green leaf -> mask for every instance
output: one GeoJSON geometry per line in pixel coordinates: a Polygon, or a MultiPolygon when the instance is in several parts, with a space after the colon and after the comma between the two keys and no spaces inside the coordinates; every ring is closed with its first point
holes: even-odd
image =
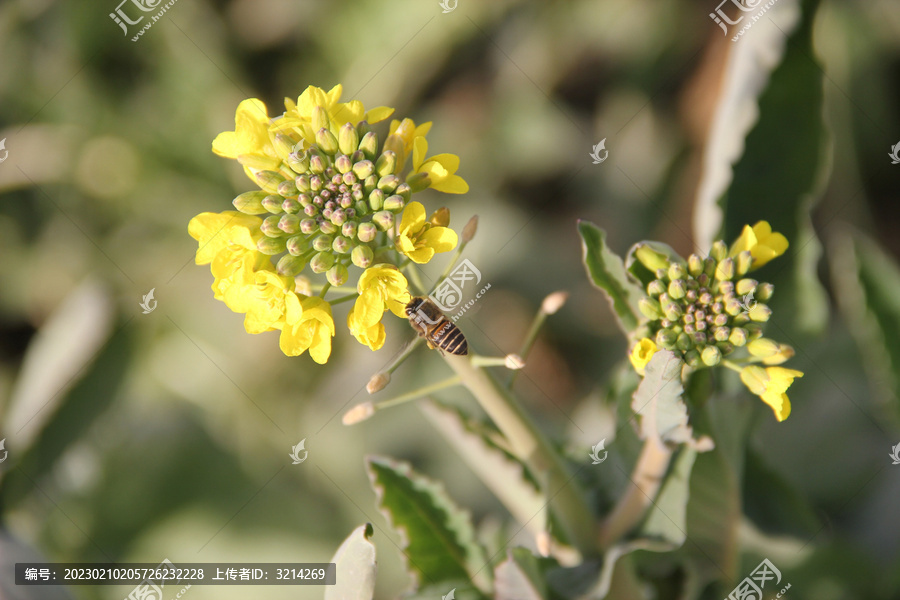
{"type": "Polygon", "coordinates": [[[778,259],[777,268],[770,265],[759,271],[763,279],[772,281],[765,274],[785,271],[785,282],[774,281],[779,292],[776,298],[790,298],[790,306],[785,305],[779,316],[787,322],[793,322],[801,331],[821,332],[829,315],[827,297],[817,275],[817,264],[823,251],[812,227],[810,215],[822,192],[827,176],[825,146],[826,137],[823,119],[823,70],[816,57],[812,39],[813,24],[820,0],[803,0],[801,21],[788,39],[785,53],[759,100],[759,119],[746,138],[744,154],[734,168],[733,181],[723,201],[725,240],[734,240],[745,225],[765,220],[789,239],[791,247],[786,254],[778,259]]]}
{"type": "Polygon", "coordinates": [[[419,405],[426,417],[453,447],[454,451],[504,505],[516,520],[534,534],[543,532],[546,524],[546,502],[534,483],[529,477],[524,465],[510,453],[497,446],[491,439],[483,426],[471,419],[466,418],[457,409],[432,402],[426,402],[419,405]]]}
{"type": "Polygon", "coordinates": [[[890,400],[891,413],[896,422],[900,422],[900,343],[900,268],[877,244],[861,233],[852,234],[844,233],[837,236],[830,250],[832,270],[840,309],[865,359],[864,363],[873,382],[878,382],[880,392],[890,400]]]}
{"type": "Polygon", "coordinates": [[[627,271],[643,284],[645,290],[647,284],[656,278],[655,272],[646,266],[637,258],[636,253],[638,249],[644,246],[648,247],[655,252],[665,256],[670,263],[674,263],[685,264],[685,260],[669,245],[661,242],[650,240],[647,240],[636,243],[631,247],[626,255],[625,262],[625,267],[627,271]]]}
{"type": "Polygon", "coordinates": [[[673,549],[685,543],[687,527],[686,520],[687,507],[690,496],[690,477],[697,453],[694,449],[689,447],[682,450],[669,471],[660,491],[653,504],[648,511],[648,515],[640,531],[640,537],[653,538],[659,538],[672,544],[673,549]]]}
{"type": "Polygon", "coordinates": [[[324,600],[371,600],[374,596],[376,573],[376,548],[368,539],[373,533],[372,525],[368,523],[356,528],[345,540],[338,549],[330,562],[336,563],[336,584],[331,586],[325,586],[324,600]]]}
{"type": "Polygon", "coordinates": [[[483,550],[475,540],[475,534],[468,514],[460,510],[447,495],[442,486],[414,472],[409,464],[382,457],[367,457],[366,464],[369,478],[378,498],[379,507],[393,527],[401,536],[401,546],[410,562],[409,566],[416,581],[431,584],[447,580],[470,579],[482,590],[489,589],[489,569],[483,568],[488,563],[483,550]]]}
{"type": "Polygon", "coordinates": [[[594,285],[606,293],[620,326],[627,335],[636,329],[641,319],[637,301],[645,295],[643,290],[627,271],[621,258],[610,250],[605,242],[606,232],[587,221],[580,221],[577,226],[583,242],[583,260],[590,278],[594,285]]]}
{"type": "Polygon", "coordinates": [[[672,351],[662,350],[655,353],[645,368],[645,375],[633,396],[632,409],[640,418],[640,435],[643,440],[654,439],[660,446],[666,443],[679,444],[687,444],[702,452],[712,447],[712,442],[707,436],[694,440],[692,427],[688,423],[688,411],[682,396],[684,390],[681,377],[684,364],[672,351]]]}
{"type": "Polygon", "coordinates": [[[546,597],[546,588],[537,559],[530,551],[524,548],[515,548],[507,553],[506,559],[496,566],[494,573],[495,600],[541,600],[546,597]]]}

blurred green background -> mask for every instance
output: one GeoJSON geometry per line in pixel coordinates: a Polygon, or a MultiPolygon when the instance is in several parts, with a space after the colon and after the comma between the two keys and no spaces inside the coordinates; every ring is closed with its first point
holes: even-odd
{"type": "MultiPolygon", "coordinates": [[[[478,213],[481,228],[466,253],[493,287],[460,322],[472,346],[485,355],[515,352],[543,296],[560,288],[572,293],[566,309],[551,319],[516,387],[531,414],[578,453],[611,434],[615,423],[600,391],[627,348],[602,296],[585,278],[575,219],[589,219],[610,232],[610,245],[620,253],[640,239],[661,239],[686,255],[694,249],[692,223],[708,137],[731,43],[708,17],[715,6],[708,0],[462,1],[445,14],[436,0],[180,0],[135,43],[109,17],[115,1],[2,0],[0,11],[0,133],[9,154],[0,167],[0,430],[10,457],[0,465],[0,557],[18,556],[12,537],[53,561],[326,561],[357,524],[374,521],[379,555],[378,598],[396,598],[407,584],[396,541],[374,504],[361,457],[368,453],[399,457],[447,485],[450,495],[486,527],[506,517],[498,503],[458,460],[413,405],[404,405],[351,428],[341,425],[341,413],[367,398],[365,384],[413,335],[406,324],[390,317],[386,348],[373,354],[342,330],[348,304],[335,311],[339,332],[327,367],[280,354],[276,334],[247,335],[240,317],[212,298],[209,269],[192,264],[196,244],[187,234],[188,219],[200,212],[229,210],[232,197],[253,187],[236,163],[211,154],[211,140],[231,128],[239,100],[258,96],[274,115],[308,85],[344,84],[344,99],[397,107],[396,116],[435,122],[429,138],[431,151],[457,153],[472,191],[463,197],[424,192],[426,207],[449,206],[455,229],[478,213]],[[587,153],[604,137],[611,158],[595,166],[587,153]],[[304,438],[309,460],[293,466],[287,453],[304,438]],[[138,302],[153,287],[159,308],[143,315],[138,302]]],[[[900,586],[876,589],[900,568],[900,469],[886,456],[900,438],[895,355],[884,349],[900,337],[900,288],[893,263],[900,254],[900,170],[886,155],[900,136],[900,5],[890,0],[824,1],[813,23],[827,134],[808,156],[822,163],[811,222],[826,251],[818,266],[828,312],[816,327],[785,307],[772,326],[798,349],[792,366],[808,374],[791,389],[794,413],[779,425],[761,405],[751,444],[796,491],[753,489],[772,503],[756,521],[760,527],[782,502],[803,504],[815,526],[765,532],[810,541],[803,551],[785,542],[782,567],[796,598],[898,597],[900,586]],[[876,256],[860,280],[856,267],[866,249],[876,256]],[[882,298],[874,326],[865,299],[882,298]]],[[[396,372],[385,397],[446,376],[437,354],[422,350],[396,372]]],[[[756,177],[769,181],[802,172],[772,139],[756,177]]],[[[258,598],[321,598],[321,587],[253,587],[258,598]]],[[[192,600],[248,597],[243,587],[195,587],[187,593],[192,600]]],[[[130,591],[125,587],[73,587],[76,599],[122,598],[130,591]]],[[[745,220],[778,219],[762,198],[737,210],[745,220]]],[[[472,405],[462,392],[441,397],[472,405]]],[[[789,125],[778,132],[786,141],[797,134],[789,125]]],[[[736,402],[759,402],[745,393],[736,402]]]]}

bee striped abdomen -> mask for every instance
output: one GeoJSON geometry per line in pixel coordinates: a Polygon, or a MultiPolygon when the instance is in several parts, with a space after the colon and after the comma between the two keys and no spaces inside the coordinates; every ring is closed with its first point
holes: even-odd
{"type": "Polygon", "coordinates": [[[466,339],[460,329],[447,319],[439,327],[433,336],[432,340],[435,345],[443,350],[455,355],[466,355],[468,348],[466,339]]]}
{"type": "Polygon", "coordinates": [[[468,350],[467,342],[461,330],[446,317],[434,303],[429,298],[413,297],[406,307],[406,313],[413,328],[421,336],[425,338],[430,348],[437,348],[455,355],[466,355],[468,350]]]}

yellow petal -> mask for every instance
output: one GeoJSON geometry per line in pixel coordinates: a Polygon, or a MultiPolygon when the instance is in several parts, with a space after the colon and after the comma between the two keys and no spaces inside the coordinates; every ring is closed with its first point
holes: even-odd
{"type": "Polygon", "coordinates": [[[392,115],[395,109],[391,107],[383,106],[370,109],[366,113],[366,119],[370,124],[382,121],[392,115]]]}
{"type": "Polygon", "coordinates": [[[423,136],[414,137],[413,146],[413,172],[415,173],[419,172],[428,150],[428,144],[426,138],[423,136]]]}
{"type": "Polygon", "coordinates": [[[458,236],[452,229],[445,227],[431,227],[419,238],[426,246],[434,250],[435,253],[440,253],[447,252],[454,249],[458,242],[458,236]]]}
{"type": "Polygon", "coordinates": [[[413,201],[408,204],[403,213],[400,226],[400,231],[401,235],[413,235],[424,227],[426,219],[426,212],[424,207],[420,202],[413,201]]]}
{"type": "Polygon", "coordinates": [[[441,165],[448,173],[455,173],[459,168],[460,160],[457,155],[446,153],[437,155],[427,158],[429,162],[435,162],[441,165]]]}
{"type": "Polygon", "coordinates": [[[761,396],[762,400],[773,409],[777,421],[782,422],[791,414],[791,405],[787,395],[783,393],[779,394],[773,393],[768,393],[761,396]]]}
{"type": "Polygon", "coordinates": [[[432,259],[435,253],[435,250],[429,247],[424,247],[404,253],[413,261],[418,264],[426,264],[432,259]]]}
{"type": "Polygon", "coordinates": [[[453,175],[429,186],[437,191],[446,193],[463,194],[469,192],[469,187],[466,181],[462,178],[456,175],[453,175]]]}

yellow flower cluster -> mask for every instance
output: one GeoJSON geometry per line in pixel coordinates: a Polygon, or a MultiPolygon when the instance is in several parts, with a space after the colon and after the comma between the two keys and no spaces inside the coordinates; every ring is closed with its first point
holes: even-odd
{"type": "MultiPolygon", "coordinates": [[[[803,376],[802,372],[777,366],[739,365],[723,358],[720,347],[726,348],[726,353],[733,351],[736,344],[745,347],[749,355],[743,362],[779,365],[795,355],[792,347],[768,338],[758,337],[747,340],[745,334],[731,335],[722,337],[718,344],[704,349],[693,366],[710,366],[721,365],[739,372],[741,380],[747,388],[771,408],[779,422],[784,421],[791,413],[791,404],[786,392],[794,380],[803,376]]],[[[781,233],[773,232],[769,222],[761,221],[752,226],[746,225],[741,234],[728,251],[728,259],[715,264],[715,279],[730,281],[735,264],[732,259],[744,263],[745,270],[755,270],[784,253],[788,247],[788,241],[781,233]]],[[[636,372],[643,377],[647,363],[660,348],[653,339],[645,337],[636,342],[630,350],[629,359],[636,372]]],[[[760,303],[751,305],[753,294],[749,293],[738,307],[744,311],[746,321],[762,323],[769,319],[770,308],[760,303]]],[[[651,266],[668,267],[667,260],[647,247],[640,247],[638,251],[640,260],[651,266]],[[650,263],[651,259],[657,261],[658,265],[650,263]]],[[[662,305],[644,300],[642,310],[652,317],[662,305]]],[[[669,287],[668,292],[678,295],[681,291],[680,284],[669,287]]],[[[751,280],[743,280],[730,287],[733,296],[734,288],[747,285],[751,280]]],[[[664,332],[656,337],[664,343],[671,342],[664,332]]],[[[726,314],[727,304],[719,311],[717,316],[726,314]]],[[[756,282],[748,285],[751,291],[757,289],[756,282]]],[[[690,341],[681,333],[678,341],[690,341]]],[[[681,348],[676,341],[672,348],[681,348]]],[[[660,297],[665,302],[665,292],[660,297]]],[[[665,323],[676,322],[674,318],[665,323]]],[[[713,312],[720,308],[713,306],[713,312]]],[[[688,343],[683,348],[691,348],[688,343]]]]}

